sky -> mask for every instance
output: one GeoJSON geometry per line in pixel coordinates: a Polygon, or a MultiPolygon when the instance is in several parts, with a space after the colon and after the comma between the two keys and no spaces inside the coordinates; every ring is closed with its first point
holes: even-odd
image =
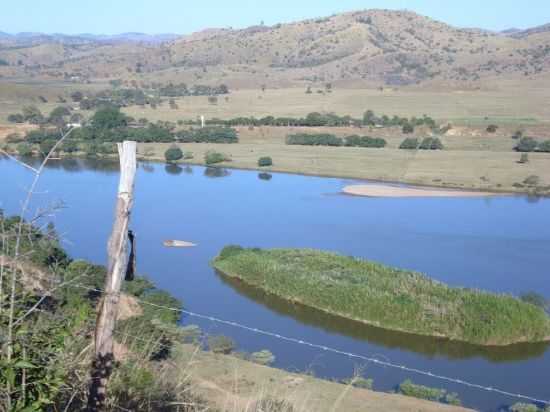
{"type": "Polygon", "coordinates": [[[264,1],[242,0],[202,0],[198,1],[182,0],[19,0],[3,0],[4,5],[0,17],[0,31],[11,33],[24,31],[73,34],[78,33],[111,34],[131,32],[188,34],[205,28],[220,27],[242,28],[263,22],[268,25],[326,16],[340,12],[372,8],[407,9],[459,27],[477,27],[492,30],[501,30],[513,27],[524,28],[550,23],[550,0],[327,0],[274,0],[264,1]]]}

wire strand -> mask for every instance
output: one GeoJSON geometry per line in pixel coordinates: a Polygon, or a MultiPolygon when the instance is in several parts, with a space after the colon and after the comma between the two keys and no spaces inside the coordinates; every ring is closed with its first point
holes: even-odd
{"type": "MultiPolygon", "coordinates": [[[[506,396],[546,405],[550,405],[550,400],[541,399],[531,396],[504,390],[495,387],[483,385],[460,379],[438,374],[428,371],[410,367],[404,365],[382,360],[376,358],[345,351],[319,344],[269,331],[241,324],[237,322],[218,318],[213,316],[201,314],[180,308],[169,307],[150,302],[134,297],[139,302],[146,305],[157,308],[184,314],[193,317],[246,330],[254,333],[297,344],[348,357],[349,358],[359,359],[376,365],[383,366],[408,372],[476,389],[499,394],[506,396]]],[[[79,284],[68,284],[63,287],[77,288],[100,293],[105,293],[103,290],[79,284]]]]}

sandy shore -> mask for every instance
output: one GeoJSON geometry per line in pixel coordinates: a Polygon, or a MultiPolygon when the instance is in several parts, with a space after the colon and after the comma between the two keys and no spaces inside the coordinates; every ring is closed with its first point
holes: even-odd
{"type": "Polygon", "coordinates": [[[496,193],[476,191],[449,190],[425,187],[403,187],[379,184],[367,185],[352,185],[344,187],[343,192],[352,195],[374,197],[480,197],[495,196],[496,193]]]}

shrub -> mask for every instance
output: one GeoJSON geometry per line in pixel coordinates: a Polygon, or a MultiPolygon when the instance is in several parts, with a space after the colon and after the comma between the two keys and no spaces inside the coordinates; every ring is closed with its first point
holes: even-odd
{"type": "Polygon", "coordinates": [[[181,131],[177,133],[177,139],[182,142],[187,143],[238,143],[238,136],[235,129],[228,127],[216,127],[211,126],[199,129],[193,129],[181,131]]]}
{"type": "Polygon", "coordinates": [[[522,153],[520,157],[519,163],[524,164],[529,162],[528,154],[526,153],[522,153]]]}
{"type": "Polygon", "coordinates": [[[183,154],[182,150],[178,147],[174,145],[165,151],[165,158],[167,162],[176,162],[183,158],[183,154]]]}
{"type": "Polygon", "coordinates": [[[546,140],[538,145],[538,151],[543,152],[549,153],[550,151],[550,140],[546,140]]]}
{"type": "Polygon", "coordinates": [[[23,116],[24,120],[32,124],[39,124],[44,122],[44,118],[42,114],[39,109],[35,106],[30,105],[32,106],[27,106],[23,107],[23,116]]]}
{"type": "Polygon", "coordinates": [[[419,147],[419,149],[424,150],[442,150],[443,146],[439,138],[433,138],[429,137],[424,139],[423,140],[419,147]]]}
{"type": "Polygon", "coordinates": [[[488,126],[487,125],[486,131],[489,133],[495,133],[497,131],[498,127],[497,125],[492,124],[488,126]]]}
{"type": "Polygon", "coordinates": [[[382,148],[386,146],[387,142],[382,138],[375,138],[367,136],[363,136],[351,135],[353,136],[348,136],[344,138],[345,146],[350,147],[363,147],[378,148],[382,148]]]}
{"type": "Polygon", "coordinates": [[[221,335],[219,336],[210,336],[208,339],[208,346],[211,351],[215,353],[229,354],[235,349],[235,345],[234,341],[230,338],[226,336],[221,335]]]}
{"type": "Polygon", "coordinates": [[[41,154],[47,155],[53,148],[56,144],[56,140],[51,139],[47,139],[47,140],[42,141],[39,146],[41,154]]]}
{"type": "Polygon", "coordinates": [[[414,384],[411,380],[408,379],[398,386],[399,392],[406,396],[409,396],[422,399],[433,401],[438,401],[442,400],[445,395],[446,391],[442,389],[435,388],[431,388],[426,386],[414,384]]]}
{"type": "Polygon", "coordinates": [[[23,123],[25,120],[23,115],[18,113],[14,114],[10,114],[7,119],[9,122],[14,123],[23,123]]]}
{"type": "Polygon", "coordinates": [[[521,300],[527,303],[546,309],[548,305],[549,302],[545,299],[545,297],[535,292],[527,292],[529,293],[522,294],[520,297],[521,300]]]}
{"type": "Polygon", "coordinates": [[[512,136],[513,139],[521,139],[523,136],[523,132],[520,130],[519,130],[515,132],[512,136]]]}
{"type": "Polygon", "coordinates": [[[356,376],[358,377],[350,378],[342,380],[342,383],[348,385],[359,388],[372,390],[373,384],[373,379],[367,379],[360,376],[356,376]]]}
{"type": "Polygon", "coordinates": [[[509,408],[510,412],[539,412],[539,410],[537,406],[532,404],[520,403],[516,403],[509,408]]]}
{"type": "Polygon", "coordinates": [[[25,139],[20,135],[17,133],[12,133],[5,137],[7,138],[5,139],[7,143],[17,143],[24,142],[25,139]]]}
{"type": "Polygon", "coordinates": [[[411,150],[415,150],[418,148],[419,144],[419,140],[416,138],[407,138],[400,144],[399,149],[411,150]]]}
{"type": "Polygon", "coordinates": [[[341,146],[344,144],[343,139],[339,138],[332,134],[314,134],[301,133],[287,136],[286,141],[286,145],[298,145],[321,146],[341,146]]]}
{"type": "Polygon", "coordinates": [[[285,400],[279,400],[268,397],[261,399],[254,404],[250,412],[295,412],[295,408],[292,404],[285,400]]]}
{"type": "Polygon", "coordinates": [[[62,151],[68,153],[73,153],[78,151],[78,145],[76,141],[74,140],[69,139],[67,140],[66,140],[62,143],[61,148],[62,151]]]}
{"type": "Polygon", "coordinates": [[[530,152],[535,151],[537,147],[537,143],[536,140],[530,137],[523,137],[523,139],[522,137],[517,145],[516,144],[515,150],[519,152],[530,152]]]}
{"type": "Polygon", "coordinates": [[[268,365],[272,364],[275,360],[275,356],[268,350],[265,349],[258,352],[255,352],[250,355],[250,359],[252,362],[264,365],[268,365]]]}
{"type": "Polygon", "coordinates": [[[539,176],[533,175],[529,175],[523,182],[524,184],[530,186],[536,186],[539,182],[540,179],[539,176]]]}
{"type": "Polygon", "coordinates": [[[259,167],[263,167],[272,166],[273,162],[271,157],[260,157],[258,161],[258,165],[259,167]]]}
{"type": "Polygon", "coordinates": [[[32,155],[32,146],[27,143],[21,143],[16,146],[17,153],[21,156],[28,156],[32,155]]]}
{"type": "Polygon", "coordinates": [[[212,150],[205,152],[204,160],[207,165],[209,165],[223,162],[229,159],[223,154],[212,150]]]}
{"type": "Polygon", "coordinates": [[[414,132],[414,127],[412,124],[408,123],[407,123],[402,126],[402,133],[405,134],[410,134],[414,132]]]}

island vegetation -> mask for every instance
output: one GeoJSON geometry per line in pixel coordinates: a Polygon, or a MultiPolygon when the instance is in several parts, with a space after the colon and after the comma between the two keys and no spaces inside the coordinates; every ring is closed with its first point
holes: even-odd
{"type": "Polygon", "coordinates": [[[439,337],[481,345],[507,345],[520,342],[536,342],[550,340],[550,318],[540,306],[524,302],[514,296],[494,294],[472,289],[452,288],[417,272],[398,269],[363,260],[315,250],[285,249],[264,250],[260,249],[245,249],[238,246],[226,246],[213,261],[213,266],[224,275],[237,278],[268,293],[334,314],[387,329],[439,337]]]}

